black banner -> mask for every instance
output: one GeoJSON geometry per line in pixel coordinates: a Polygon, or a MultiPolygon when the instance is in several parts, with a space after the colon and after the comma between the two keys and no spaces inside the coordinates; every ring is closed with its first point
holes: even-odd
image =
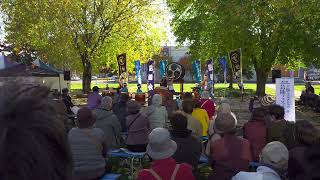
{"type": "Polygon", "coordinates": [[[239,49],[235,51],[231,51],[230,54],[230,58],[232,66],[232,69],[235,76],[237,74],[240,73],[241,69],[241,54],[240,49],[239,49]]]}
{"type": "Polygon", "coordinates": [[[126,53],[124,53],[117,56],[118,67],[119,79],[120,83],[127,82],[127,74],[126,59],[126,53]]]}

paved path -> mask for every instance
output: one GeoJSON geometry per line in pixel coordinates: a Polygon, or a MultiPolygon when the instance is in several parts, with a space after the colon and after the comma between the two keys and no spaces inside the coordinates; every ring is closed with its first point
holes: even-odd
{"type": "MultiPolygon", "coordinates": [[[[294,92],[296,100],[297,99],[299,99],[300,98],[301,92],[296,90],[294,92]]],[[[276,85],[274,84],[266,84],[266,87],[273,89],[276,91],[276,85]]]]}

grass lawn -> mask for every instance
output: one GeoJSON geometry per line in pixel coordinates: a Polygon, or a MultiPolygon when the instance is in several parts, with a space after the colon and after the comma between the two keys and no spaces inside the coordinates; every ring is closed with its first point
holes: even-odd
{"type": "MultiPolygon", "coordinates": [[[[301,91],[305,90],[305,86],[303,85],[295,85],[295,90],[297,91],[301,91]]],[[[315,94],[319,95],[320,93],[320,85],[313,85],[313,86],[315,90],[315,94]]]]}
{"type": "MultiPolygon", "coordinates": [[[[230,84],[224,84],[218,83],[220,84],[215,84],[215,91],[218,92],[218,96],[222,96],[229,85],[230,84]]],[[[244,85],[245,89],[245,93],[249,93],[250,94],[255,93],[256,89],[256,84],[249,83],[245,83],[244,85]]],[[[73,91],[82,89],[82,83],[76,82],[71,82],[71,90],[73,91]]],[[[194,87],[194,83],[185,83],[184,86],[184,92],[190,92],[192,91],[192,87],[194,87]]],[[[135,92],[136,90],[136,83],[130,83],[128,84],[129,92],[135,92]]],[[[90,87],[97,86],[102,89],[103,89],[107,86],[105,84],[92,82],[90,87]]],[[[275,95],[275,91],[273,89],[266,87],[266,94],[273,95],[275,95]]],[[[174,84],[174,89],[178,92],[180,92],[180,84],[174,84]]],[[[118,84],[116,83],[110,83],[109,85],[110,89],[111,87],[114,88],[118,87],[118,84]]],[[[145,84],[142,85],[142,89],[145,93],[147,89],[147,85],[145,84]]],[[[235,84],[232,86],[234,87],[235,91],[239,90],[238,86],[235,84]]],[[[155,84],[155,87],[159,86],[159,84],[155,84]]]]}

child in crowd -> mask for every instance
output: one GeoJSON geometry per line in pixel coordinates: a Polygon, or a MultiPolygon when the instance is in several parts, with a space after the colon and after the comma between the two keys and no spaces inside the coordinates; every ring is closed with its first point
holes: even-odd
{"type": "Polygon", "coordinates": [[[241,171],[249,171],[249,163],[252,159],[252,155],[249,141],[245,139],[240,138],[235,135],[236,131],[236,122],[233,116],[229,113],[218,113],[214,126],[215,132],[220,134],[222,138],[210,143],[210,152],[209,159],[210,163],[213,167],[213,170],[209,177],[210,180],[217,180],[215,179],[224,180],[229,180],[236,174],[241,171]]]}
{"type": "Polygon", "coordinates": [[[262,108],[255,108],[252,112],[252,113],[250,121],[245,124],[243,128],[244,132],[244,138],[248,139],[250,143],[254,161],[259,161],[259,156],[262,150],[267,143],[266,144],[267,128],[265,122],[266,113],[264,109],[262,108]]]}
{"type": "Polygon", "coordinates": [[[127,102],[127,110],[129,114],[126,119],[126,124],[128,132],[128,136],[126,140],[126,143],[128,150],[135,152],[145,152],[148,141],[148,135],[150,132],[150,127],[149,120],[144,114],[140,112],[141,105],[136,101],[131,100],[127,102]]]}
{"type": "Polygon", "coordinates": [[[155,94],[152,98],[152,105],[148,106],[146,110],[146,115],[148,118],[150,122],[150,124],[151,130],[156,128],[159,127],[165,127],[166,122],[168,122],[168,116],[166,108],[163,106],[162,105],[162,96],[158,95],[160,94],[155,94]]]}
{"type": "Polygon", "coordinates": [[[183,112],[184,112],[186,117],[187,117],[188,123],[188,129],[191,130],[192,130],[193,135],[198,136],[196,137],[201,137],[203,133],[203,128],[199,120],[195,119],[192,115],[193,109],[193,101],[187,99],[182,102],[183,112]]]}
{"type": "Polygon", "coordinates": [[[76,123],[77,127],[70,130],[68,135],[71,148],[73,156],[74,167],[73,172],[73,180],[82,180],[95,179],[101,177],[105,173],[105,169],[106,165],[105,161],[107,150],[105,139],[106,139],[102,130],[98,128],[93,128],[96,118],[92,111],[88,108],[84,107],[77,112],[77,119],[76,123]]]}
{"type": "Polygon", "coordinates": [[[202,150],[202,144],[199,139],[191,135],[192,131],[188,129],[187,128],[187,120],[186,116],[181,113],[176,112],[172,116],[171,121],[172,129],[170,132],[172,139],[176,142],[177,146],[177,150],[172,157],[179,163],[187,163],[193,166],[194,169],[196,169],[198,164],[199,160],[202,150]]]}
{"type": "Polygon", "coordinates": [[[160,179],[167,180],[171,179],[174,180],[196,180],[192,173],[192,170],[191,166],[185,163],[179,164],[172,158],[173,154],[177,151],[177,144],[171,139],[170,134],[168,130],[163,128],[155,128],[149,135],[149,142],[147,148],[147,154],[151,157],[153,161],[152,165],[150,169],[144,169],[139,171],[138,176],[138,180],[162,180],[160,179]]]}
{"type": "Polygon", "coordinates": [[[24,85],[19,86],[14,83],[5,83],[0,89],[0,132],[1,136],[0,141],[0,179],[5,180],[70,180],[72,177],[72,157],[67,139],[66,132],[61,119],[57,113],[52,101],[48,96],[49,92],[48,88],[40,86],[31,87],[24,85]]]}
{"type": "Polygon", "coordinates": [[[295,134],[294,132],[296,144],[294,148],[290,150],[289,156],[288,171],[288,176],[290,180],[296,180],[307,179],[307,171],[308,163],[305,157],[304,157],[306,153],[306,150],[312,146],[320,143],[320,137],[319,130],[314,127],[309,121],[305,120],[300,120],[302,121],[297,121],[295,124],[295,134]]]}

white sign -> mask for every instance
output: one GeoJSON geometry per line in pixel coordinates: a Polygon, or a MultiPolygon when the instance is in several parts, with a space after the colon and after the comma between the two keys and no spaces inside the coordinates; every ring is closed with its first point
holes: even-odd
{"type": "Polygon", "coordinates": [[[276,104],[280,105],[280,106],[284,107],[285,113],[285,119],[289,121],[295,121],[295,105],[294,86],[294,78],[277,78],[276,81],[276,104]]]}

